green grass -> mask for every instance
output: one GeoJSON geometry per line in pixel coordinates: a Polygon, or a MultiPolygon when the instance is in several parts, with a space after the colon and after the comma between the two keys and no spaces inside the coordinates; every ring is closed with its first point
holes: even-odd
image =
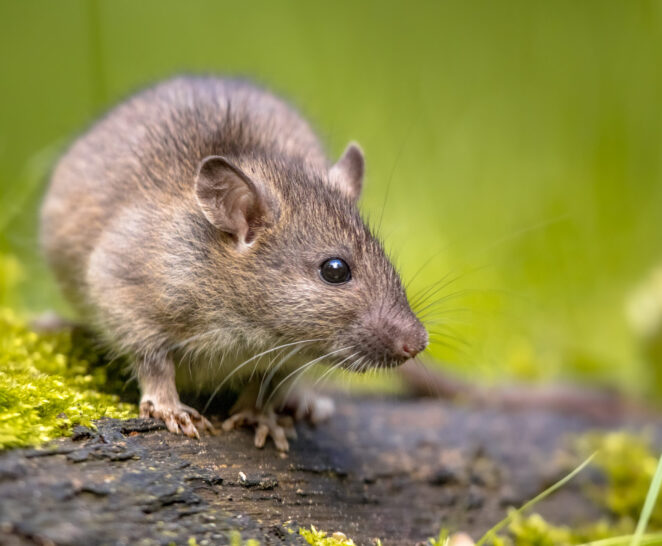
{"type": "Polygon", "coordinates": [[[645,531],[649,523],[662,487],[662,456],[661,456],[656,467],[656,471],[650,486],[633,538],[631,542],[631,546],[639,546],[645,539],[645,531]]]}

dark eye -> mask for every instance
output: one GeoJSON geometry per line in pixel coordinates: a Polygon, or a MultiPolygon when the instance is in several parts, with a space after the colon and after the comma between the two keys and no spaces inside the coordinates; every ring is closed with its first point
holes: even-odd
{"type": "Polygon", "coordinates": [[[323,280],[332,284],[339,284],[348,282],[351,278],[351,273],[348,264],[343,260],[339,258],[330,258],[322,263],[320,267],[320,274],[323,280]]]}

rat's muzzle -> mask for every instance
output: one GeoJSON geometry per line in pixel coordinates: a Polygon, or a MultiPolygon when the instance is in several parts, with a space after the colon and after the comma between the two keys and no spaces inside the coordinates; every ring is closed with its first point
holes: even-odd
{"type": "Polygon", "coordinates": [[[409,308],[399,310],[391,310],[387,313],[370,313],[360,321],[360,327],[355,330],[353,337],[357,338],[357,344],[361,349],[361,353],[372,363],[372,367],[391,367],[399,365],[414,357],[425,349],[428,343],[428,333],[420,321],[409,308]]]}

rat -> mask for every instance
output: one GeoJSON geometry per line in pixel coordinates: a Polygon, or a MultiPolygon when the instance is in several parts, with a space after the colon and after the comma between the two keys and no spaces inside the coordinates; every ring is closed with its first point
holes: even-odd
{"type": "Polygon", "coordinates": [[[242,392],[222,430],[244,425],[255,427],[255,446],[262,447],[270,436],[278,449],[286,452],[291,428],[281,418],[287,410],[315,424],[333,413],[333,402],[295,385],[300,373],[319,362],[356,372],[398,366],[427,348],[428,332],[411,309],[401,280],[379,241],[359,215],[358,204],[366,166],[360,146],[351,142],[337,162],[331,164],[315,131],[288,102],[247,81],[215,77],[178,76],[141,91],[109,111],[69,147],[54,168],[42,206],[40,235],[44,254],[66,298],[114,354],[126,356],[141,390],[140,416],[163,420],[169,431],[199,438],[201,432],[215,429],[199,411],[182,403],[178,392],[192,389],[214,393],[231,384],[242,392]]]}

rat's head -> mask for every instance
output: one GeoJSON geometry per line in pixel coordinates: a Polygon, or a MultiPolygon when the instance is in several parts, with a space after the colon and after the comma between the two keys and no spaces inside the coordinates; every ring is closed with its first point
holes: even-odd
{"type": "Polygon", "coordinates": [[[360,218],[356,204],[360,194],[364,170],[364,159],[360,149],[353,143],[326,173],[302,161],[281,161],[256,159],[232,161],[218,156],[207,157],[200,163],[196,184],[197,201],[208,221],[223,234],[223,260],[233,262],[232,296],[224,302],[240,317],[250,337],[274,345],[282,344],[312,355],[328,355],[327,359],[353,369],[396,366],[413,357],[427,347],[428,333],[410,308],[400,279],[379,242],[360,218]]]}

